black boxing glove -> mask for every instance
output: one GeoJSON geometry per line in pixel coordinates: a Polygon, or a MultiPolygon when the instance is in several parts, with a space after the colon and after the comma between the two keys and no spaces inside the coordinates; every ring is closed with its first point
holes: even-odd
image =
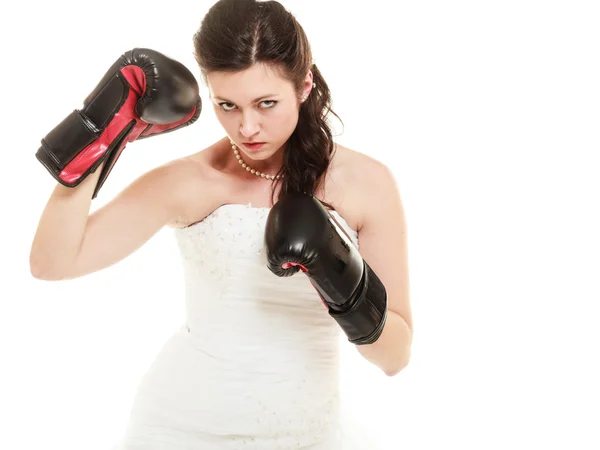
{"type": "Polygon", "coordinates": [[[276,275],[282,277],[294,274],[301,270],[306,274],[326,306],[331,317],[337,321],[351,343],[358,345],[370,344],[376,341],[381,334],[387,317],[387,292],[381,281],[361,256],[358,250],[327,210],[317,199],[310,195],[290,194],[277,202],[269,212],[265,232],[265,242],[268,268],[276,275]]]}
{"type": "Polygon", "coordinates": [[[114,63],[93,91],[85,100],[81,110],[76,109],[42,139],[41,146],[36,153],[36,157],[57,181],[68,187],[75,187],[80,183],[102,163],[106,161],[99,178],[92,198],[95,198],[118,158],[128,142],[172,131],[191,124],[197,120],[201,111],[201,102],[198,83],[193,75],[183,64],[151,49],[136,48],[125,53],[114,63]]]}

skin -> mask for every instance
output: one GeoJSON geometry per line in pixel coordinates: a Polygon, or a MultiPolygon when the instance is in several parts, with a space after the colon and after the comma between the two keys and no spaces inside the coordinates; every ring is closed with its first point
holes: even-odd
{"type": "MultiPolygon", "coordinates": [[[[267,174],[275,174],[282,165],[282,148],[296,126],[302,101],[310,95],[313,85],[312,73],[307,73],[300,92],[273,67],[257,64],[244,71],[233,73],[217,72],[206,74],[212,107],[227,136],[203,150],[169,162],[145,173],[136,179],[107,204],[90,214],[91,198],[100,169],[73,189],[57,184],[41,216],[31,249],[30,264],[32,275],[38,279],[57,280],[77,278],[113,265],[137,250],[163,227],[186,227],[199,221],[224,204],[239,203],[262,207],[270,207],[272,181],[249,173],[238,163],[231,148],[230,139],[237,145],[245,162],[251,167],[267,174]],[[243,142],[267,142],[259,151],[247,150],[243,142]]],[[[378,341],[369,345],[355,346],[361,355],[389,376],[397,375],[409,362],[413,328],[410,302],[406,226],[403,204],[393,174],[384,164],[358,151],[337,144],[330,166],[314,195],[332,206],[358,234],[361,254],[384,284],[388,293],[388,320],[378,341]]]]}

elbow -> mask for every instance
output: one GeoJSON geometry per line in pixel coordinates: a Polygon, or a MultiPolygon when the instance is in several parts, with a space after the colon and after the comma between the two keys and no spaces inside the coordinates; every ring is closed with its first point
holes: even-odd
{"type": "Polygon", "coordinates": [[[59,274],[51,271],[47,271],[40,267],[34,265],[30,265],[30,272],[33,278],[38,280],[49,281],[58,281],[64,279],[64,277],[59,275],[59,274]]]}
{"type": "Polygon", "coordinates": [[[392,366],[388,367],[383,370],[386,376],[391,377],[398,375],[399,373],[407,367],[410,360],[410,349],[409,347],[402,357],[392,366]]]}
{"type": "Polygon", "coordinates": [[[49,281],[57,281],[62,280],[66,278],[64,274],[51,264],[45,264],[39,261],[35,256],[31,255],[29,263],[30,267],[30,272],[33,278],[38,280],[49,281]]]}
{"type": "Polygon", "coordinates": [[[393,367],[389,368],[386,368],[384,371],[385,375],[389,377],[393,377],[397,375],[404,369],[405,369],[408,364],[408,360],[407,360],[402,363],[393,367]]]}

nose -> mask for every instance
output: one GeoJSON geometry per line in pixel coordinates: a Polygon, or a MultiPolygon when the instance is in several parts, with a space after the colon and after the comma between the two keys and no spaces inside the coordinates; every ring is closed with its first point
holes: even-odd
{"type": "Polygon", "coordinates": [[[242,116],[242,121],[240,125],[240,132],[244,137],[249,138],[255,135],[259,132],[260,128],[259,118],[257,116],[251,109],[250,111],[245,111],[242,116]]]}

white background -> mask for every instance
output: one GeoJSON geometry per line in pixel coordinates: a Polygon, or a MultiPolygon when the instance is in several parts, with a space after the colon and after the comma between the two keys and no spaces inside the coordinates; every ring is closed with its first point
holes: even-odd
{"type": "MultiPolygon", "coordinates": [[[[332,88],[334,107],[346,124],[337,141],[386,162],[396,175],[407,213],[415,335],[411,364],[396,377],[386,377],[357,354],[351,345],[345,345],[343,387],[354,416],[381,437],[385,449],[600,449],[600,324],[599,150],[600,132],[600,18],[591,1],[474,1],[356,2],[299,0],[285,2],[303,25],[313,45],[316,62],[332,88]]],[[[1,13],[2,143],[1,298],[0,449],[109,449],[122,433],[137,382],[164,341],[183,321],[182,276],[172,232],[166,229],[128,259],[99,273],[67,282],[40,282],[29,276],[29,247],[40,215],[55,182],[34,157],[41,138],[84,99],[119,54],[136,46],[152,47],[182,61],[200,77],[192,55],[192,37],[211,2],[147,2],[129,1],[20,3],[1,13]]],[[[173,158],[199,150],[223,135],[209,106],[196,125],[180,132],[129,145],[92,207],[101,206],[141,173],[173,158]]],[[[201,93],[208,106],[206,87],[201,93]]]]}

